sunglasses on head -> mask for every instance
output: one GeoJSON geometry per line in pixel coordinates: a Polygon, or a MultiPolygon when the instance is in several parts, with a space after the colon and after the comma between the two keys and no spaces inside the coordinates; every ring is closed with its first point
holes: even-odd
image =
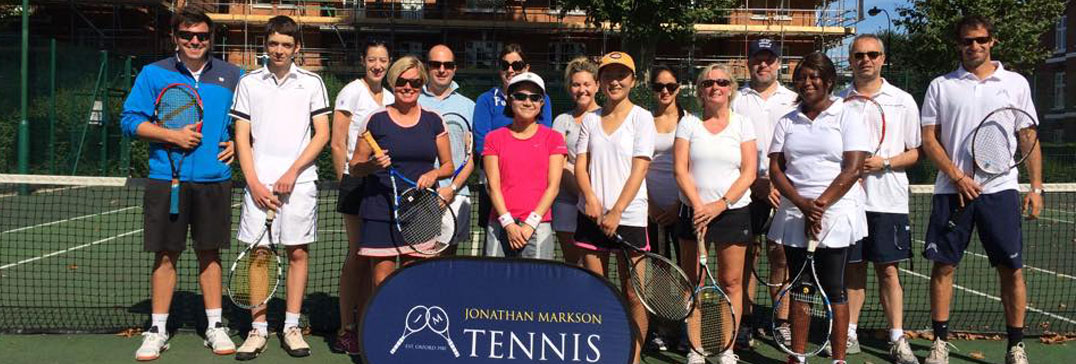
{"type": "Polygon", "coordinates": [[[537,94],[520,92],[516,92],[511,95],[514,100],[522,102],[529,99],[532,102],[538,102],[543,100],[544,98],[542,94],[537,94]]]}
{"type": "Polygon", "coordinates": [[[416,89],[421,88],[422,84],[421,78],[416,78],[412,79],[402,78],[403,77],[396,79],[395,86],[398,87],[402,87],[405,85],[410,85],[410,87],[416,89]]]}
{"type": "Polygon", "coordinates": [[[720,87],[727,87],[731,85],[731,80],[725,79],[709,79],[703,80],[700,84],[700,88],[708,88],[714,86],[715,84],[720,87]]]}
{"type": "Polygon", "coordinates": [[[977,44],[983,45],[988,44],[993,38],[988,36],[984,36],[982,37],[973,37],[963,38],[961,41],[962,45],[966,46],[970,46],[974,43],[979,43],[977,44]]]}
{"type": "Polygon", "coordinates": [[[506,71],[510,68],[517,72],[522,71],[527,65],[525,62],[521,61],[508,62],[504,60],[500,60],[500,66],[501,70],[506,71]]]}
{"type": "Polygon", "coordinates": [[[447,70],[452,70],[456,68],[456,63],[452,61],[443,62],[437,61],[428,61],[427,64],[431,70],[437,70],[443,67],[447,70]]]}
{"type": "Polygon", "coordinates": [[[673,93],[681,86],[677,83],[673,82],[668,83],[664,83],[654,82],[651,86],[652,90],[659,93],[663,90],[667,90],[669,93],[673,93]]]}
{"type": "Polygon", "coordinates": [[[878,57],[882,55],[882,53],[877,51],[871,51],[867,52],[857,52],[853,53],[853,58],[856,60],[860,60],[864,58],[865,57],[869,58],[870,60],[874,60],[878,58],[878,57]]]}
{"type": "Polygon", "coordinates": [[[183,40],[190,41],[196,37],[202,41],[206,41],[210,40],[211,32],[201,32],[181,31],[177,31],[176,36],[183,40]]]}

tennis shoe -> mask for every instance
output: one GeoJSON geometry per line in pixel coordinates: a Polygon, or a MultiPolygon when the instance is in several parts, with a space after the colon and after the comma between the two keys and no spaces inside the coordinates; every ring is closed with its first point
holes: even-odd
{"type": "Polygon", "coordinates": [[[267,348],[268,336],[260,335],[257,330],[251,330],[248,334],[247,338],[239,348],[236,354],[236,359],[242,361],[250,360],[255,358],[267,348]]]}
{"type": "Polygon", "coordinates": [[[789,324],[783,324],[774,329],[774,341],[779,340],[787,347],[791,347],[791,329],[789,324]]]}
{"type": "Polygon", "coordinates": [[[932,345],[931,350],[924,362],[924,364],[949,364],[949,353],[950,347],[953,349],[957,349],[955,346],[947,341],[939,340],[935,340],[932,345]]]}
{"type": "Polygon", "coordinates": [[[169,339],[167,334],[161,332],[155,325],[148,330],[142,333],[143,339],[141,346],[137,349],[135,359],[138,361],[148,361],[158,359],[161,353],[169,348],[168,339],[169,339]]]}
{"type": "Polygon", "coordinates": [[[743,350],[748,350],[754,347],[755,345],[751,330],[750,328],[741,328],[737,333],[736,339],[734,345],[736,349],[743,350]]]}
{"type": "Polygon", "coordinates": [[[689,350],[687,354],[687,364],[707,364],[706,361],[705,356],[698,353],[693,350],[689,350]]]}
{"type": "Polygon", "coordinates": [[[897,341],[890,343],[890,348],[889,353],[891,362],[895,364],[919,364],[918,360],[915,356],[906,338],[902,337],[897,341]]]}
{"type": "MultiPolygon", "coordinates": [[[[846,342],[846,355],[858,354],[858,353],[862,352],[857,336],[848,336],[846,342]]],[[[820,354],[821,356],[828,357],[832,357],[833,353],[832,347],[833,348],[832,344],[826,346],[820,354]]]]}
{"type": "Polygon", "coordinates": [[[734,354],[733,350],[727,350],[719,354],[718,359],[718,364],[737,364],[740,358],[735,354],[734,354]]]}
{"type": "Polygon", "coordinates": [[[657,351],[661,351],[663,352],[668,350],[668,346],[664,339],[659,334],[653,334],[650,339],[648,343],[647,343],[651,350],[657,351]]]}
{"type": "Polygon", "coordinates": [[[305,341],[301,329],[298,327],[291,327],[284,330],[282,341],[283,348],[291,357],[305,357],[310,355],[310,347],[305,341]]]}
{"type": "Polygon", "coordinates": [[[227,328],[220,322],[218,322],[215,327],[208,328],[205,332],[205,339],[203,343],[206,347],[212,349],[213,353],[219,355],[230,355],[235,353],[236,349],[234,344],[227,333],[227,328]]]}
{"type": "Polygon", "coordinates": [[[355,332],[351,330],[345,330],[336,337],[334,344],[332,348],[334,352],[345,353],[351,355],[358,355],[358,347],[357,336],[355,332]]]}
{"type": "Polygon", "coordinates": [[[1009,349],[1008,353],[1006,355],[1006,364],[1027,364],[1029,363],[1025,349],[1025,345],[1021,342],[1009,349]]]}

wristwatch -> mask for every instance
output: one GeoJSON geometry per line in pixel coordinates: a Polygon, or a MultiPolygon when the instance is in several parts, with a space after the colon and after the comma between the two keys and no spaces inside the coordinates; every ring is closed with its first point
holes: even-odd
{"type": "Polygon", "coordinates": [[[1045,192],[1044,189],[1044,188],[1039,187],[1041,188],[1031,188],[1029,191],[1029,192],[1037,194],[1041,196],[1043,196],[1045,192]]]}
{"type": "Polygon", "coordinates": [[[883,158],[883,170],[887,172],[891,171],[891,163],[889,158],[885,158],[884,160],[883,158]]]}
{"type": "Polygon", "coordinates": [[[459,187],[454,183],[451,183],[450,186],[449,186],[454,193],[459,191],[459,187]]]}

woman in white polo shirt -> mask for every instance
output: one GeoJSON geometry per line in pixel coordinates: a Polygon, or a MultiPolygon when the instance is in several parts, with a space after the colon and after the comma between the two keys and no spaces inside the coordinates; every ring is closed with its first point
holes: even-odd
{"type": "MultiPolygon", "coordinates": [[[[751,200],[747,192],[757,174],[757,152],[753,125],[749,119],[731,111],[730,106],[738,86],[726,67],[712,63],[699,76],[696,89],[703,108],[702,120],[692,115],[685,116],[677,128],[674,149],[674,161],[676,181],[680,188],[680,263],[689,277],[699,277],[696,232],[702,229],[707,250],[712,244],[716,250],[717,280],[732,302],[736,318],[740,319],[743,306],[743,293],[742,282],[747,247],[751,240],[751,215],[747,207],[751,200]]],[[[696,310],[688,319],[688,328],[693,337],[698,338],[701,317],[696,310]]],[[[734,364],[739,359],[730,349],[720,354],[719,364],[734,364]]],[[[688,351],[688,364],[705,364],[705,358],[694,351],[688,351]]]]}
{"type": "MultiPolygon", "coordinates": [[[[867,235],[865,211],[861,203],[864,193],[858,181],[866,157],[870,150],[866,125],[853,113],[844,111],[842,100],[831,95],[836,79],[836,70],[831,60],[822,53],[816,52],[803,58],[793,75],[794,86],[799,96],[800,107],[778,120],[770,148],[770,176],[782,197],[769,232],[770,239],[784,246],[789,272],[799,272],[806,261],[806,247],[809,234],[821,242],[815,254],[815,264],[820,282],[833,305],[834,317],[831,340],[833,363],[844,364],[849,314],[843,278],[849,246],[867,235]]],[[[790,313],[793,341],[799,336],[806,335],[807,313],[793,309],[790,313]]],[[[806,359],[801,357],[789,362],[806,363],[806,359]]]]}
{"type": "MultiPolygon", "coordinates": [[[[628,96],[635,83],[635,65],[628,53],[612,52],[603,57],[598,70],[599,85],[607,100],[603,107],[584,117],[576,149],[576,175],[580,196],[579,213],[575,235],[576,245],[581,248],[584,267],[598,274],[605,275],[610,252],[620,246],[610,238],[616,232],[630,244],[643,249],[650,249],[646,231],[648,206],[646,186],[643,182],[652,156],[655,133],[654,123],[650,112],[632,103],[628,96]]],[[[620,274],[621,291],[626,295],[635,328],[634,362],[638,362],[643,339],[648,327],[647,313],[629,283],[626,274],[620,274]]],[[[629,268],[626,261],[620,260],[618,272],[629,268]]]]}

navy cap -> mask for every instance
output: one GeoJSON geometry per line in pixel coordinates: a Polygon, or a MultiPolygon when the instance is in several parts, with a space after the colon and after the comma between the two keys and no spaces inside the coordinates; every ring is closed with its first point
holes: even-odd
{"type": "Polygon", "coordinates": [[[750,46],[749,57],[752,57],[756,54],[761,51],[768,51],[779,57],[781,56],[780,47],[774,40],[766,38],[760,38],[762,39],[757,39],[751,42],[750,46]]]}

